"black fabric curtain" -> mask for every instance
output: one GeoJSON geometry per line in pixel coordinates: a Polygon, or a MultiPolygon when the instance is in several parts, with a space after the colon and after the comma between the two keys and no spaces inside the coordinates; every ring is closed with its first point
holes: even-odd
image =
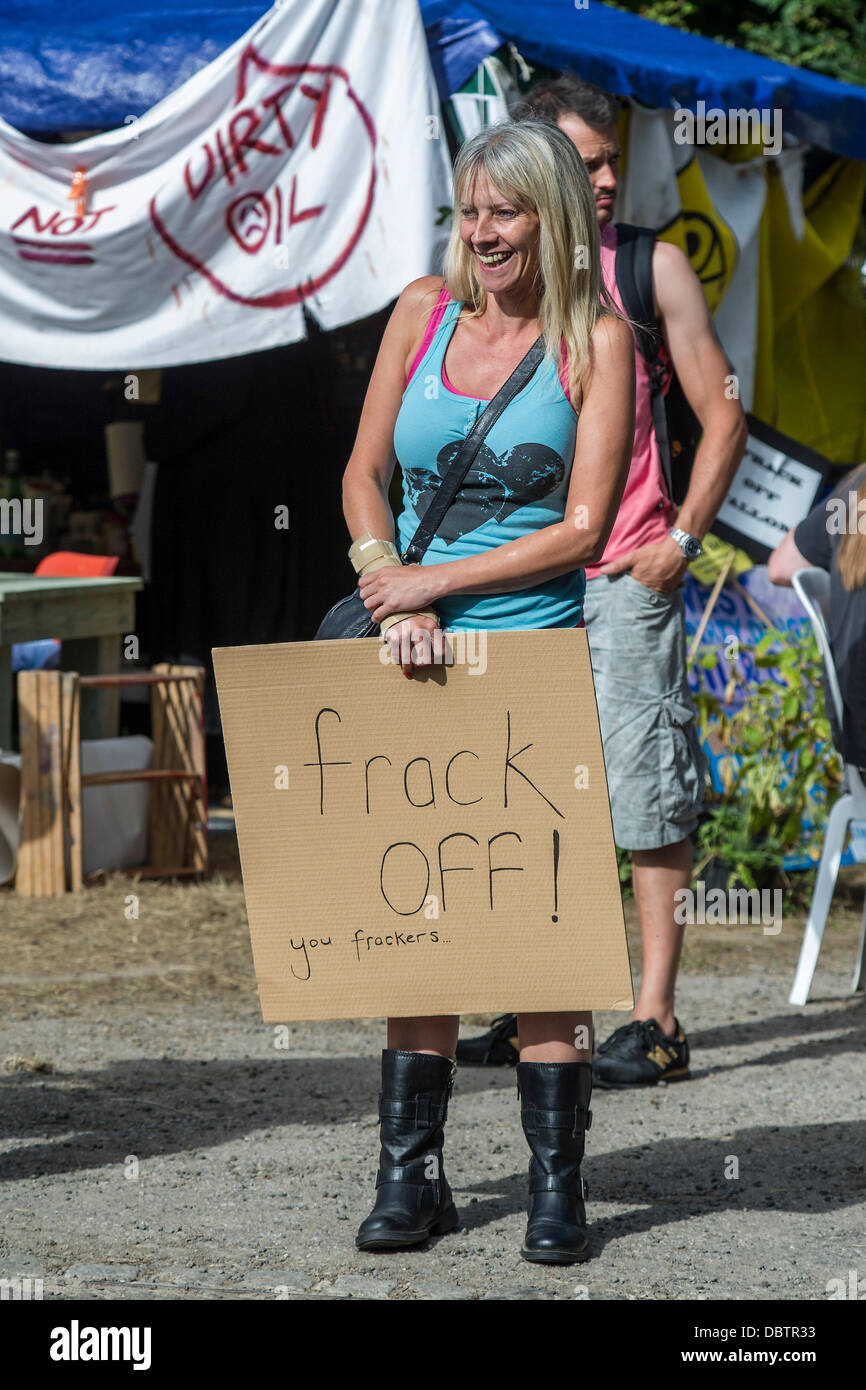
{"type": "MultiPolygon", "coordinates": [[[[153,529],[149,631],[151,650],[162,660],[194,659],[209,668],[212,647],[312,639],[325,610],[352,586],[355,577],[347,558],[349,539],[341,507],[341,478],[354,442],[364,394],[388,313],[325,335],[308,319],[308,341],[254,355],[173,369],[165,374],[160,408],[146,428],[147,455],[159,463],[153,529]],[[275,527],[276,508],[289,507],[289,530],[275,527]]],[[[219,729],[215,693],[210,680],[205,714],[209,733],[219,729]]]]}
{"type": "Polygon", "coordinates": [[[341,508],[341,481],[354,441],[367,384],[392,305],[380,314],[326,334],[307,316],[308,340],[266,352],[164,370],[158,405],[123,401],[122,374],[39,369],[0,363],[0,446],[19,448],[25,473],[46,467],[69,480],[77,506],[110,506],[103,429],[112,418],[138,418],[144,420],[146,456],[159,465],[151,543],[151,581],[139,599],[137,625],[143,655],[152,662],[194,659],[209,670],[205,715],[209,734],[220,733],[210,657],[211,647],[312,639],[324,612],[356,582],[347,557],[349,538],[341,508]],[[289,530],[275,527],[275,508],[289,507],[289,530]]]}

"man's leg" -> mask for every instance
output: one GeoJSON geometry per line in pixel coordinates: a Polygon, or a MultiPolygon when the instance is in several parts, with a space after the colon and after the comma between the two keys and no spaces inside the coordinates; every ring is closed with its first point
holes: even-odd
{"type": "MultiPolygon", "coordinates": [[[[674,990],[683,932],[674,919],[676,890],[690,886],[691,835],[702,798],[703,760],[695,728],[695,710],[687,685],[685,624],[681,594],[657,594],[626,574],[612,578],[602,575],[587,582],[585,615],[616,845],[632,852],[633,878],[643,944],[644,967],[635,1018],[648,1026],[627,1025],[602,1044],[594,1073],[599,1085],[648,1085],[666,1075],[685,1075],[688,1068],[688,1044],[674,1017],[674,990]]],[[[458,1061],[477,1065],[500,1065],[518,1062],[515,1016],[501,1016],[486,1035],[457,1044],[458,1061]]]]}
{"type": "Polygon", "coordinates": [[[689,837],[656,850],[636,850],[632,852],[632,878],[641,934],[643,961],[640,990],[635,1006],[634,1018],[644,1020],[654,1018],[665,1035],[673,1035],[675,1031],[674,998],[676,979],[685,927],[674,920],[675,892],[690,887],[692,866],[692,846],[689,837]]]}
{"type": "Polygon", "coordinates": [[[628,573],[613,577],[600,576],[587,583],[586,619],[616,845],[631,852],[634,888],[643,945],[643,973],[633,1022],[619,1028],[600,1045],[592,1070],[598,1086],[627,1087],[687,1076],[689,1053],[687,1038],[674,1016],[674,992],[683,934],[674,918],[676,890],[689,887],[691,875],[691,833],[696,828],[704,775],[693,702],[688,689],[682,595],[649,591],[628,573]]]}

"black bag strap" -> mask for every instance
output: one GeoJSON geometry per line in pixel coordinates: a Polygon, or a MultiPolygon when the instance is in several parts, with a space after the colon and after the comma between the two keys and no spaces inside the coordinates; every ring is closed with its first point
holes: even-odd
{"type": "Polygon", "coordinates": [[[652,229],[625,224],[616,224],[617,242],[615,261],[615,278],[624,310],[631,320],[639,350],[648,367],[650,383],[652,419],[668,496],[673,498],[671,450],[663,390],[665,366],[661,356],[662,338],[654,308],[652,277],[652,256],[657,234],[652,229]]]}
{"type": "Polygon", "coordinates": [[[408,564],[419,563],[455,497],[477,455],[485,436],[513,398],[528,382],[544,355],[544,339],[540,335],[504,384],[488,404],[459,448],[402,558],[408,564]]]}

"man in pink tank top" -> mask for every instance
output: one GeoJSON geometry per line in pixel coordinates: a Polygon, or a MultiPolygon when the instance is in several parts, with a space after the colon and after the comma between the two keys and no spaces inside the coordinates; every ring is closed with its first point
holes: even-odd
{"type": "MultiPolygon", "coordinates": [[[[629,481],[601,564],[586,567],[585,623],[589,639],[616,844],[632,853],[632,873],[643,947],[643,971],[633,1022],[617,1030],[600,1048],[593,1065],[593,1082],[603,1088],[642,1085],[688,1076],[690,1046],[674,1012],[675,985],[684,929],[674,918],[677,891],[691,887],[692,834],[697,827],[704,782],[704,764],[688,682],[682,580],[728,490],[744,450],[748,430],[739,402],[728,398],[729,365],[718,342],[701,285],[684,254],[675,246],[657,240],[651,257],[654,302],[667,356],[703,429],[686,497],[679,510],[668,495],[653,426],[648,366],[636,346],[636,425],[629,481]]],[[[533,87],[514,115],[518,119],[543,117],[556,122],[579,150],[592,183],[602,235],[602,267],[607,290],[622,311],[615,273],[617,233],[612,221],[618,174],[618,100],[569,73],[533,87]]],[[[492,1064],[515,1061],[513,1016],[506,1015],[482,1038],[460,1045],[457,1060],[492,1064]]]]}

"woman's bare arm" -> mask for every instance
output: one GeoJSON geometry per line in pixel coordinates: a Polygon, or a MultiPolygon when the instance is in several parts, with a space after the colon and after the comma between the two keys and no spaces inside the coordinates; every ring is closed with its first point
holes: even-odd
{"type": "Polygon", "coordinates": [[[768,577],[774,585],[791,587],[793,575],[802,569],[811,567],[811,562],[805,559],[797,548],[794,537],[795,528],[791,527],[769,558],[767,564],[768,577]]]}
{"type": "MultiPolygon", "coordinates": [[[[441,277],[425,276],[410,283],[402,292],[386,327],[367,390],[355,442],[343,477],[342,498],[344,515],[352,541],[366,533],[383,540],[395,539],[394,518],[387,495],[396,461],[393,448],[394,430],[410,366],[422,342],[428,318],[443,283],[441,277]]],[[[404,675],[411,676],[413,664],[426,665],[441,656],[442,636],[435,619],[418,614],[393,625],[386,635],[393,659],[401,665],[404,675]],[[412,645],[425,635],[432,636],[432,652],[428,644],[416,654],[412,645]]],[[[426,603],[391,608],[388,613],[411,612],[430,606],[426,603]]]]}
{"type": "Polygon", "coordinates": [[[352,540],[367,532],[379,539],[394,539],[394,520],[388,500],[388,492],[396,461],[393,449],[394,428],[405,388],[407,371],[422,339],[429,312],[442,285],[442,277],[424,276],[410,283],[401,294],[385,329],[365,398],[355,442],[343,477],[342,498],[344,515],[352,540]]]}

